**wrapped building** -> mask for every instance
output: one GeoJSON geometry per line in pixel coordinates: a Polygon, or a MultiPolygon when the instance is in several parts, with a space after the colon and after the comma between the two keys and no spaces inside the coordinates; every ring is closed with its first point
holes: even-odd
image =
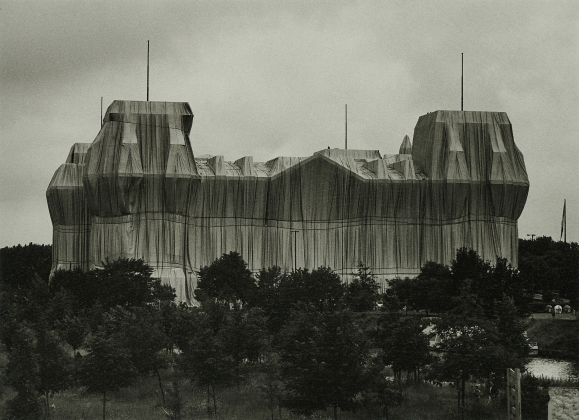
{"type": "Polygon", "coordinates": [[[530,188],[523,157],[514,142],[511,124],[505,112],[435,111],[419,118],[412,141],[405,136],[398,154],[382,156],[377,150],[324,149],[308,157],[278,157],[266,162],[254,162],[250,155],[230,163],[221,156],[195,156],[189,138],[194,115],[187,103],[115,101],[108,108],[100,131],[92,143],[76,143],[64,164],[58,168],[48,187],[47,198],[53,225],[53,269],[81,267],[85,270],[101,266],[105,258],[142,258],[155,269],[155,275],[176,289],[180,301],[192,302],[197,270],[232,250],[240,253],[253,271],[276,265],[288,271],[296,267],[329,266],[346,280],[355,273],[358,260],[366,264],[383,284],[387,278],[415,276],[428,260],[448,264],[461,246],[474,249],[486,261],[504,257],[517,266],[518,240],[517,224],[530,188]]]}

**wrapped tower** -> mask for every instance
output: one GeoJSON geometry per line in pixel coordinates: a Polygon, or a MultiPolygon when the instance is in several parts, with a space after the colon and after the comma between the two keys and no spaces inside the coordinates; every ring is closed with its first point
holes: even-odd
{"type": "Polygon", "coordinates": [[[517,222],[526,201],[529,185],[522,154],[515,145],[510,121],[505,113],[485,112],[437,111],[419,118],[412,142],[405,136],[398,154],[381,156],[377,150],[325,149],[309,157],[278,157],[266,162],[254,162],[250,155],[229,163],[221,156],[194,157],[189,137],[193,116],[188,103],[114,101],[107,111],[102,128],[92,144],[74,144],[65,164],[58,168],[48,188],[47,197],[54,229],[53,269],[78,267],[91,270],[107,258],[142,258],[155,269],[155,275],[174,287],[181,301],[191,302],[197,270],[230,251],[238,251],[253,271],[277,265],[283,268],[329,266],[346,279],[355,273],[358,260],[371,268],[381,282],[393,277],[415,276],[428,260],[448,264],[461,246],[473,249],[484,259],[506,258],[517,266],[518,240],[517,222]]]}

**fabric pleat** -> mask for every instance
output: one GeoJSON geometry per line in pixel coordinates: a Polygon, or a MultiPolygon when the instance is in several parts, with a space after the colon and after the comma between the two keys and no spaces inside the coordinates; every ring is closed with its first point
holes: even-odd
{"type": "Polygon", "coordinates": [[[506,113],[484,112],[438,111],[419,117],[412,143],[406,135],[397,155],[382,155],[374,150],[325,149],[309,157],[278,157],[266,162],[254,162],[250,155],[228,162],[221,156],[194,157],[189,137],[193,116],[188,103],[114,101],[107,110],[103,125],[92,144],[74,144],[65,164],[58,168],[48,188],[47,199],[53,226],[53,269],[80,267],[86,270],[101,266],[105,258],[143,258],[163,281],[176,289],[179,301],[192,303],[197,271],[229,251],[239,251],[252,271],[276,265],[287,271],[297,267],[315,268],[328,265],[347,281],[355,275],[358,261],[370,267],[383,286],[388,278],[414,276],[427,261],[449,264],[460,247],[472,248],[491,263],[502,257],[517,265],[518,241],[517,221],[525,205],[529,187],[523,156],[514,143],[511,125],[506,113]]]}

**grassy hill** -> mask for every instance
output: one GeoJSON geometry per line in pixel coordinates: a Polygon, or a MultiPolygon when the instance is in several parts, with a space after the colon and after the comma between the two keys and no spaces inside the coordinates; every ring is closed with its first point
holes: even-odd
{"type": "Polygon", "coordinates": [[[529,341],[537,341],[539,349],[539,355],[555,357],[571,358],[576,357],[579,352],[579,320],[557,319],[531,319],[527,331],[529,341]]]}

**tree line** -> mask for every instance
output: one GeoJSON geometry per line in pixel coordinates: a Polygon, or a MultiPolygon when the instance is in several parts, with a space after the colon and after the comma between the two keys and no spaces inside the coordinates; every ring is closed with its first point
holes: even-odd
{"type": "Polygon", "coordinates": [[[163,405],[169,418],[180,418],[183,406],[178,384],[185,378],[204,391],[208,413],[217,412],[220,393],[225,387],[240,386],[254,370],[264,374],[260,389],[273,418],[282,408],[307,415],[331,407],[337,419],[340,411],[366,410],[369,415],[387,417],[389,407],[402,403],[405,383],[424,379],[455,382],[458,392],[458,404],[464,406],[466,380],[482,380],[488,389],[504,386],[506,367],[523,369],[529,352],[524,335],[528,296],[512,285],[518,273],[501,260],[495,266],[483,261],[474,251],[461,249],[449,267],[427,262],[416,280],[395,280],[383,296],[370,269],[360,262],[355,279],[347,285],[328,267],[283,272],[279,267],[264,268],[254,277],[239,253],[224,254],[212,264],[200,269],[195,296],[201,306],[192,308],[174,303],[174,290],[152,277],[153,270],[141,260],[106,261],[103,268],[86,272],[77,269],[57,271],[50,282],[36,275],[29,283],[2,282],[0,337],[9,357],[2,381],[17,393],[6,405],[7,418],[40,418],[48,414],[50,395],[77,385],[102,396],[104,420],[108,395],[134,383],[141,375],[156,375],[163,405]],[[424,311],[438,316],[404,316],[404,307],[424,311]],[[438,334],[439,340],[434,349],[425,330],[438,334]],[[64,350],[63,342],[72,347],[74,356],[64,350]],[[424,297],[426,289],[440,298],[424,297]],[[394,379],[386,374],[391,368],[394,379]]]}
{"type": "Polygon", "coordinates": [[[533,293],[542,293],[545,304],[550,303],[557,296],[569,300],[569,305],[579,311],[579,245],[575,242],[568,243],[559,241],[553,241],[551,237],[542,236],[531,240],[519,239],[519,269],[525,288],[533,293]]]}

